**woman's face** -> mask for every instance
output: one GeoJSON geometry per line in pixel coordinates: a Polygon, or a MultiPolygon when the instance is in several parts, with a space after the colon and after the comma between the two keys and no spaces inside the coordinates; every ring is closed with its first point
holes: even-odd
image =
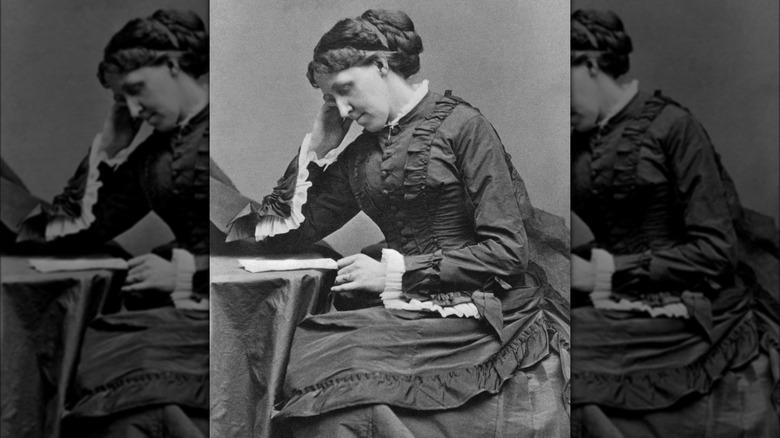
{"type": "Polygon", "coordinates": [[[141,118],[158,131],[164,132],[175,128],[183,115],[182,106],[183,99],[175,74],[169,65],[143,67],[122,75],[108,75],[107,80],[117,102],[125,104],[133,118],[141,118]]]}
{"type": "Polygon", "coordinates": [[[598,86],[594,71],[588,67],[587,63],[572,66],[571,71],[571,127],[572,131],[585,132],[594,128],[597,124],[599,116],[599,101],[598,86]]]}
{"type": "Polygon", "coordinates": [[[322,92],[324,100],[331,106],[338,108],[341,117],[345,118],[349,117],[370,132],[377,132],[384,128],[390,117],[390,91],[384,76],[380,72],[380,68],[376,65],[368,65],[349,68],[336,73],[315,76],[316,83],[322,92]]]}

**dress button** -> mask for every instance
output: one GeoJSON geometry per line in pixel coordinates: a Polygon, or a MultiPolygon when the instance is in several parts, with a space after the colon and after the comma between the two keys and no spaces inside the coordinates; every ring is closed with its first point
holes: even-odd
{"type": "Polygon", "coordinates": [[[387,170],[382,170],[381,173],[382,178],[387,178],[389,175],[389,171],[387,170]]]}
{"type": "Polygon", "coordinates": [[[383,189],[385,190],[382,190],[382,194],[387,195],[391,192],[387,189],[383,189]]]}

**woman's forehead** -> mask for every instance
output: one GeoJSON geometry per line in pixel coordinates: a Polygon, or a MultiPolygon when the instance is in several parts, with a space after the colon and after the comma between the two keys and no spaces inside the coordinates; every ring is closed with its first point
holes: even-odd
{"type": "Polygon", "coordinates": [[[371,71],[369,67],[363,66],[355,66],[336,72],[326,74],[320,73],[315,74],[314,78],[319,88],[323,90],[324,94],[328,89],[327,93],[334,87],[363,80],[369,75],[371,71]]]}

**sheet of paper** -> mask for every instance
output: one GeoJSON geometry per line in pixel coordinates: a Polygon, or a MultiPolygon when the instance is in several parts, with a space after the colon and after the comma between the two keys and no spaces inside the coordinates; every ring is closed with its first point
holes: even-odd
{"type": "Polygon", "coordinates": [[[127,270],[128,266],[127,262],[120,258],[84,259],[71,259],[67,260],[59,259],[53,259],[37,258],[35,259],[29,259],[31,266],[35,269],[41,272],[73,271],[99,269],[106,269],[127,270]]]}
{"type": "Polygon", "coordinates": [[[339,269],[335,260],[328,258],[319,258],[317,259],[292,259],[274,260],[240,259],[238,260],[241,266],[246,270],[254,273],[272,271],[281,271],[305,269],[339,269]]]}

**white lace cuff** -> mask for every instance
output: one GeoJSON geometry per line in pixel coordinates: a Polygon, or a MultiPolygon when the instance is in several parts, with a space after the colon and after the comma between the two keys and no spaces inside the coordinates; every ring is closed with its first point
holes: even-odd
{"type": "Polygon", "coordinates": [[[598,301],[609,300],[612,290],[612,276],[615,271],[614,259],[612,255],[601,249],[592,249],[591,262],[595,278],[593,292],[591,292],[590,297],[594,304],[598,301]]]}
{"type": "Polygon", "coordinates": [[[179,309],[209,310],[209,302],[207,298],[196,297],[193,293],[192,277],[196,271],[195,260],[193,255],[187,251],[180,249],[173,249],[172,262],[177,266],[177,279],[175,289],[171,296],[174,306],[179,309]]]}
{"type": "Polygon", "coordinates": [[[645,312],[649,314],[653,317],[673,317],[687,319],[690,317],[688,310],[683,303],[673,303],[658,307],[653,307],[641,301],[630,301],[623,298],[616,302],[608,299],[604,300],[594,301],[594,307],[599,309],[610,310],[624,311],[645,312]]]}
{"type": "Polygon", "coordinates": [[[458,317],[472,317],[477,319],[481,318],[474,303],[463,303],[452,306],[443,307],[439,305],[434,304],[430,301],[420,301],[416,299],[407,300],[403,295],[402,286],[402,278],[405,271],[405,267],[403,255],[396,251],[391,249],[382,249],[382,262],[386,268],[386,282],[385,289],[380,296],[386,309],[392,309],[412,311],[423,311],[436,312],[445,317],[454,315],[458,317]]]}

